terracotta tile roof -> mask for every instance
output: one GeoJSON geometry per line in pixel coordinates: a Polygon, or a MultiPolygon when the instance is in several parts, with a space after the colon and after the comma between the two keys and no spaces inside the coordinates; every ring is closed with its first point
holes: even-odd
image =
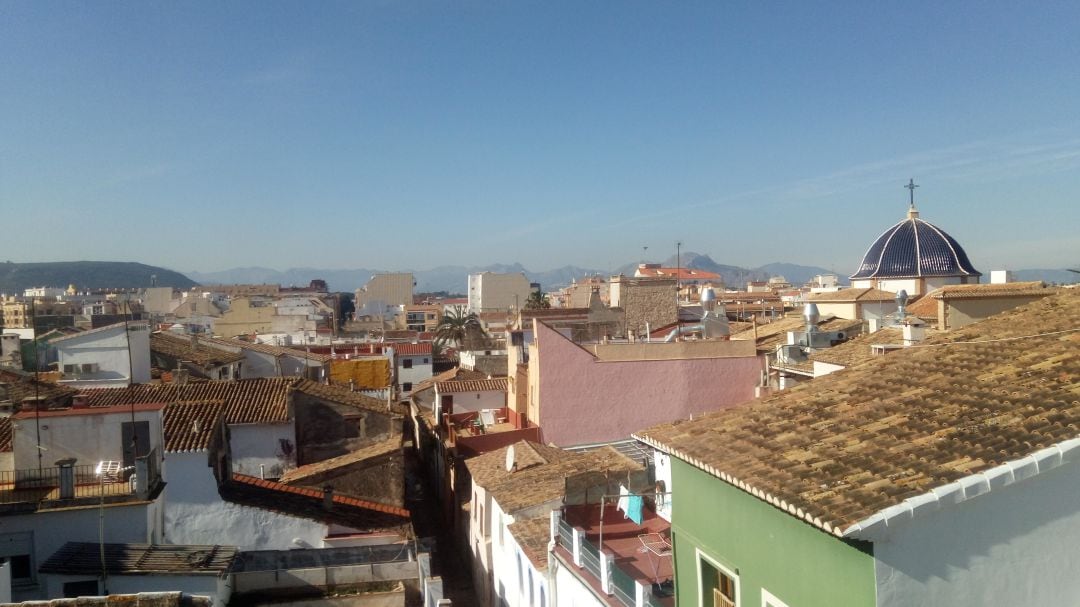
{"type": "Polygon", "coordinates": [[[1047,296],[1055,293],[1057,289],[1047,287],[1042,281],[1032,281],[1030,282],[1022,282],[995,284],[948,285],[940,288],[931,293],[930,296],[939,299],[969,299],[989,297],[1029,296],[1036,295],[1047,296]]]}
{"type": "Polygon", "coordinates": [[[814,293],[807,296],[806,301],[811,302],[865,302],[888,301],[895,301],[896,293],[873,288],[848,288],[833,292],[814,293]]]}
{"type": "Polygon", "coordinates": [[[550,517],[544,516],[526,519],[517,520],[507,527],[518,544],[537,570],[542,572],[547,570],[547,548],[550,538],[550,517]]]}
{"type": "Polygon", "coordinates": [[[238,348],[275,356],[288,356],[321,362],[327,362],[332,360],[332,356],[325,354],[310,353],[298,348],[275,346],[270,344],[249,342],[235,339],[204,338],[200,336],[200,341],[212,346],[217,346],[228,349],[238,348]]]}
{"type": "Polygon", "coordinates": [[[725,291],[716,293],[716,301],[720,303],[741,303],[745,304],[765,302],[780,302],[780,296],[770,291],[766,292],[749,292],[741,291],[737,292],[725,291]]]}
{"type": "Polygon", "coordinates": [[[224,401],[226,424],[256,423],[276,423],[285,422],[289,420],[288,401],[289,389],[300,380],[294,377],[279,378],[259,378],[235,380],[214,380],[203,382],[190,382],[181,386],[174,384],[138,384],[123,388],[108,388],[85,390],[90,406],[95,407],[153,402],[200,401],[224,401]]]}
{"type": "Polygon", "coordinates": [[[829,532],[840,534],[851,526],[902,501],[1080,436],[1080,290],[1051,296],[948,333],[932,336],[920,347],[907,348],[802,385],[746,406],[706,415],[698,419],[653,427],[635,436],[829,532]]]}
{"type": "Polygon", "coordinates": [[[341,468],[396,452],[400,452],[402,448],[400,435],[392,437],[346,454],[296,468],[286,473],[280,477],[279,482],[286,484],[302,484],[312,477],[341,468]]]}
{"type": "Polygon", "coordinates": [[[213,600],[208,596],[193,595],[178,591],[168,591],[164,592],[112,593],[107,596],[82,596],[75,598],[57,598],[41,600],[27,601],[20,603],[4,603],[2,607],[12,607],[19,604],[25,607],[93,607],[213,607],[213,600]]]}
{"type": "Polygon", "coordinates": [[[496,378],[477,380],[455,380],[438,382],[435,387],[440,394],[460,393],[465,392],[476,392],[497,391],[506,392],[508,383],[507,378],[503,377],[501,378],[496,378]]]}
{"type": "Polygon", "coordinates": [[[436,383],[455,380],[480,380],[487,379],[487,375],[483,373],[467,369],[463,369],[459,367],[455,367],[441,373],[437,374],[414,385],[413,394],[434,387],[436,383]]]}
{"type": "Polygon", "coordinates": [[[393,347],[396,355],[412,356],[425,355],[431,356],[432,352],[432,342],[424,342],[420,343],[389,343],[384,345],[393,347]]]}
{"type": "MultiPolygon", "coordinates": [[[[758,350],[771,351],[777,346],[787,342],[787,333],[791,331],[805,331],[806,322],[801,315],[784,317],[767,324],[759,324],[756,329],[758,350]]],[[[831,315],[827,315],[816,324],[819,329],[826,332],[841,331],[847,333],[856,333],[861,331],[862,321],[856,320],[841,319],[831,315]]],[[[731,334],[731,340],[749,340],[754,338],[754,328],[731,334]]]]}
{"type": "Polygon", "coordinates": [[[204,368],[223,365],[243,361],[245,357],[241,354],[231,352],[209,345],[197,340],[194,347],[190,337],[178,336],[160,332],[153,332],[150,337],[150,350],[178,360],[190,361],[204,368]]]}
{"type": "Polygon", "coordinates": [[[323,491],[306,487],[295,487],[242,474],[232,474],[232,481],[221,487],[221,496],[232,502],[321,522],[351,527],[356,529],[381,530],[394,530],[405,536],[411,536],[411,527],[408,510],[391,505],[339,495],[333,497],[334,508],[327,510],[323,502],[323,491]]]}
{"type": "Polygon", "coordinates": [[[116,575],[131,574],[220,575],[227,573],[238,551],[236,547],[213,545],[203,546],[195,545],[129,544],[107,543],[103,545],[93,542],[67,542],[38,568],[41,573],[72,575],[100,575],[102,568],[101,551],[103,547],[108,573],[116,575]]]}
{"type": "Polygon", "coordinates": [[[216,433],[220,431],[219,425],[224,420],[225,403],[220,400],[214,401],[191,401],[168,404],[163,411],[163,430],[165,446],[165,452],[191,452],[208,450],[216,433]]]}
{"type": "Polygon", "coordinates": [[[639,277],[645,278],[654,277],[676,277],[680,280],[718,280],[722,277],[717,273],[691,268],[639,268],[634,273],[639,277]]]}
{"type": "Polygon", "coordinates": [[[8,384],[8,397],[16,406],[25,399],[38,396],[48,400],[65,400],[78,393],[75,389],[45,381],[38,381],[34,379],[34,374],[21,371],[15,371],[8,369],[0,369],[0,381],[8,384]]]}
{"type": "Polygon", "coordinates": [[[559,498],[564,494],[566,478],[580,474],[608,471],[631,471],[641,469],[640,465],[610,447],[606,447],[586,452],[573,452],[524,440],[513,444],[516,467],[513,472],[507,472],[505,466],[508,447],[504,447],[467,460],[466,464],[474,482],[487,490],[500,505],[504,512],[510,513],[533,506],[537,506],[559,498]]]}
{"type": "Polygon", "coordinates": [[[860,335],[845,342],[832,347],[812,353],[808,358],[812,361],[818,361],[847,367],[874,358],[871,346],[878,344],[903,344],[903,334],[901,328],[885,328],[873,333],[860,335]]]}
{"type": "Polygon", "coordinates": [[[913,303],[906,306],[905,310],[908,315],[914,316],[927,321],[937,322],[938,318],[938,300],[932,296],[938,291],[935,290],[921,297],[913,303]]]}
{"type": "Polygon", "coordinates": [[[566,318],[587,318],[590,312],[590,308],[561,308],[539,309],[521,309],[520,314],[522,319],[529,319],[534,318],[548,320],[556,320],[566,318]]]}
{"type": "Polygon", "coordinates": [[[352,391],[347,387],[321,383],[306,379],[301,379],[296,382],[294,389],[305,394],[329,401],[384,414],[388,413],[387,401],[352,391]]]}
{"type": "Polygon", "coordinates": [[[12,437],[12,426],[10,417],[0,417],[0,452],[12,452],[13,448],[12,437]]]}

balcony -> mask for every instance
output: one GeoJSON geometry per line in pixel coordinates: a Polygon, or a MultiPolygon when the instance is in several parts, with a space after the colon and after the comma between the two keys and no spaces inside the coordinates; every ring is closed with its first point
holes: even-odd
{"type": "Polygon", "coordinates": [[[74,459],[58,462],[54,465],[40,468],[0,471],[0,514],[28,512],[37,510],[103,503],[114,503],[152,499],[163,485],[160,473],[161,453],[155,448],[150,454],[137,458],[134,466],[123,468],[118,462],[113,466],[97,464],[76,464],[74,459]]]}
{"type": "Polygon", "coordinates": [[[627,607],[669,607],[674,605],[673,586],[674,575],[670,542],[670,525],[646,505],[643,509],[643,520],[640,526],[629,519],[612,504],[605,505],[601,518],[601,507],[596,504],[564,506],[562,513],[552,513],[558,517],[556,555],[576,566],[578,577],[595,591],[607,596],[609,605],[627,607]]]}

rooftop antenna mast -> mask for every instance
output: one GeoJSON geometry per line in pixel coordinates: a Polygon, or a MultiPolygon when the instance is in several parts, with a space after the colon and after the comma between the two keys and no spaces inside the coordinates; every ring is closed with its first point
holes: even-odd
{"type": "Polygon", "coordinates": [[[676,258],[676,278],[675,301],[676,329],[676,341],[681,341],[681,321],[679,313],[679,300],[681,285],[681,241],[677,241],[676,246],[677,251],[676,258]]]}

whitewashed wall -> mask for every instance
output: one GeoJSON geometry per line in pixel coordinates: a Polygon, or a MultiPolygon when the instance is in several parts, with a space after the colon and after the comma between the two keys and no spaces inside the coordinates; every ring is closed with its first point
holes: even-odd
{"type": "MultiPolygon", "coordinates": [[[[14,467],[18,469],[38,468],[38,457],[37,428],[41,428],[41,444],[44,448],[42,462],[45,467],[52,467],[58,460],[75,457],[77,465],[95,465],[102,460],[123,461],[122,429],[123,422],[130,422],[132,415],[126,411],[112,413],[101,413],[43,417],[39,420],[31,419],[13,419],[13,439],[14,467]]],[[[160,447],[162,443],[161,410],[148,411],[137,411],[134,415],[136,421],[149,421],[151,448],[160,447]]]]}
{"type": "Polygon", "coordinates": [[[410,383],[414,385],[432,377],[433,373],[432,354],[409,356],[398,355],[397,367],[396,371],[398,376],[397,380],[399,385],[406,383],[410,383]],[[402,364],[405,359],[412,360],[412,368],[405,368],[402,364]]]}
{"type": "MultiPolygon", "coordinates": [[[[112,543],[150,543],[154,532],[146,526],[153,518],[152,510],[144,502],[136,504],[109,505],[102,509],[95,507],[42,511],[28,514],[3,516],[0,537],[1,542],[5,534],[32,533],[34,550],[32,565],[35,570],[50,556],[68,541],[99,542],[99,516],[104,513],[105,541],[112,543]]],[[[42,597],[43,588],[39,586],[29,589],[16,589],[13,597],[17,602],[42,597]]]]}
{"type": "Polygon", "coordinates": [[[546,602],[549,596],[545,571],[537,570],[510,532],[508,526],[514,522],[514,518],[503,513],[497,503],[493,502],[490,533],[492,557],[491,562],[495,590],[510,607],[532,607],[541,605],[540,597],[542,593],[546,602]]]}
{"type": "Polygon", "coordinates": [[[296,448],[295,427],[291,421],[287,423],[271,424],[229,424],[230,444],[234,472],[259,477],[263,471],[266,478],[276,478],[295,466],[296,448]],[[292,456],[284,453],[281,446],[281,440],[287,440],[292,446],[292,456]]]}
{"type": "MultiPolygon", "coordinates": [[[[498,391],[483,391],[481,392],[462,392],[453,394],[453,413],[460,413],[470,411],[479,411],[485,409],[498,409],[506,406],[507,397],[506,392],[498,391]]],[[[441,413],[441,394],[438,394],[436,402],[441,413]]]]}
{"type": "Polygon", "coordinates": [[[1071,462],[1024,480],[903,523],[892,523],[888,538],[874,542],[878,606],[945,605],[952,607],[980,607],[991,605],[1076,605],[1080,592],[1080,576],[1076,576],[1077,548],[1080,544],[1080,463],[1071,462]]]}
{"type": "Polygon", "coordinates": [[[206,452],[168,454],[168,474],[169,484],[166,488],[165,523],[165,542],[175,544],[216,544],[236,546],[242,550],[284,550],[302,547],[323,547],[327,531],[327,525],[315,521],[225,501],[219,496],[211,468],[207,466],[206,452]]]}
{"type": "Polygon", "coordinates": [[[606,607],[606,603],[600,601],[584,583],[562,565],[557,563],[554,575],[554,592],[556,596],[553,604],[559,607],[606,607]]]}

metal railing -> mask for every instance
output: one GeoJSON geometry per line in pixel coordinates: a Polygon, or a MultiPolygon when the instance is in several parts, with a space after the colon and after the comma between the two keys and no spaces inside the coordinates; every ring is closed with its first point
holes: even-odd
{"type": "Polygon", "coordinates": [[[581,543],[581,558],[584,568],[598,579],[601,579],[600,553],[596,546],[595,546],[586,539],[582,538],[581,543]]]}
{"type": "MultiPolygon", "coordinates": [[[[6,471],[0,471],[0,504],[35,503],[47,500],[61,499],[61,468],[57,466],[50,466],[41,468],[6,471]]],[[[134,483],[130,481],[130,474],[103,482],[96,472],[96,465],[73,465],[72,470],[72,497],[94,497],[134,494],[134,483]]]]}
{"type": "Polygon", "coordinates": [[[573,552],[573,526],[564,519],[560,517],[558,527],[558,538],[561,545],[568,551],[573,552]]]}
{"type": "Polygon", "coordinates": [[[617,600],[627,607],[636,607],[636,587],[635,580],[617,565],[611,568],[613,594],[617,600]]]}

